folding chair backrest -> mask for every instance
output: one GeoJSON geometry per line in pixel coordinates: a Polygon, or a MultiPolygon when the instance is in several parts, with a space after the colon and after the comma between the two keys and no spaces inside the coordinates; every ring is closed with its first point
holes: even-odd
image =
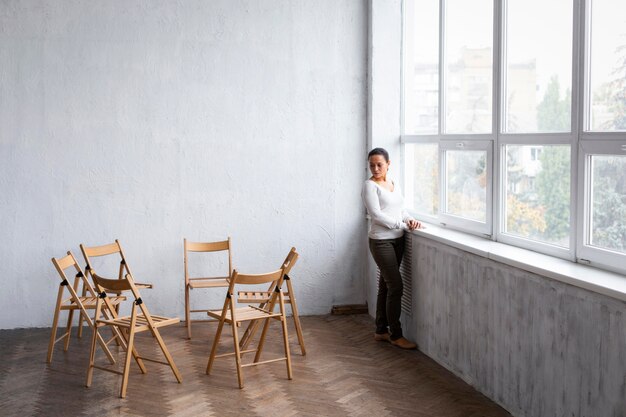
{"type": "Polygon", "coordinates": [[[207,253],[227,251],[228,261],[228,272],[222,275],[231,276],[233,270],[232,265],[231,242],[230,236],[228,239],[223,241],[209,242],[194,242],[188,241],[185,237],[184,242],[184,256],[185,278],[187,283],[191,277],[189,270],[189,266],[188,253],[192,252],[197,253],[207,253]]]}
{"type": "Polygon", "coordinates": [[[121,245],[116,238],[115,242],[109,244],[97,246],[88,247],[83,244],[79,244],[87,265],[86,272],[91,274],[94,271],[93,258],[115,255],[117,254],[120,258],[120,263],[118,275],[118,279],[122,279],[125,273],[132,274],[121,245]]]}
{"type": "Polygon", "coordinates": [[[87,256],[94,257],[105,256],[121,252],[117,239],[114,243],[104,245],[89,247],[82,245],[83,251],[87,256]]]}
{"type": "Polygon", "coordinates": [[[284,269],[282,268],[278,270],[273,272],[262,274],[240,274],[235,270],[232,277],[231,282],[231,286],[238,284],[249,285],[254,285],[267,283],[278,282],[282,279],[284,273],[284,269]]]}
{"type": "Polygon", "coordinates": [[[228,240],[217,242],[191,242],[184,239],[185,243],[185,247],[187,251],[192,252],[210,252],[228,250],[230,249],[230,237],[228,240]]]}

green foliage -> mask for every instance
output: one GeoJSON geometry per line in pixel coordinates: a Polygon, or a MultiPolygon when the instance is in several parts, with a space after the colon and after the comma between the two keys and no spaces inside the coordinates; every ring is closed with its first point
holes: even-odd
{"type": "Polygon", "coordinates": [[[609,127],[611,130],[626,130],[626,45],[623,45],[617,48],[616,53],[619,57],[619,64],[613,72],[615,79],[610,84],[610,88],[609,89],[611,94],[610,105],[610,109],[614,116],[609,127]]]}
{"type": "Polygon", "coordinates": [[[551,78],[541,103],[537,106],[537,111],[538,127],[540,131],[552,132],[555,131],[571,131],[571,93],[568,87],[563,99],[560,98],[560,88],[558,76],[554,75],[551,78]]]}
{"type": "Polygon", "coordinates": [[[545,217],[546,227],[544,233],[548,241],[557,241],[569,235],[570,225],[570,146],[546,146],[543,150],[539,158],[541,163],[542,169],[537,175],[535,185],[538,196],[538,203],[545,208],[545,217]]]}
{"type": "Polygon", "coordinates": [[[593,162],[593,182],[592,186],[593,196],[592,233],[592,244],[598,246],[626,253],[626,175],[626,157],[620,156],[603,156],[593,162]]]}
{"type": "MultiPolygon", "coordinates": [[[[555,242],[568,236],[570,231],[570,148],[566,146],[548,146],[543,148],[539,158],[542,169],[537,175],[535,187],[538,197],[537,203],[544,208],[546,228],[543,232],[545,240],[555,242]]],[[[539,131],[571,131],[571,93],[567,88],[564,99],[560,99],[560,84],[557,76],[552,76],[542,100],[537,109],[539,131]]]]}

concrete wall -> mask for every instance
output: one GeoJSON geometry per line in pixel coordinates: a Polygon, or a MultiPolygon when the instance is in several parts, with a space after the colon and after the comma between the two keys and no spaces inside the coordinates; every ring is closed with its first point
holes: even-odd
{"type": "Polygon", "coordinates": [[[516,416],[552,416],[623,417],[626,410],[626,303],[530,273],[414,235],[413,240],[413,315],[404,317],[405,333],[418,343],[421,350],[500,404],[516,416]]]}
{"type": "MultiPolygon", "coordinates": [[[[0,0],[0,283],[0,328],[50,325],[57,281],[50,259],[72,249],[79,257],[78,244],[97,245],[120,239],[138,279],[155,283],[156,288],[143,294],[156,313],[183,316],[182,239],[209,240],[233,237],[235,266],[242,271],[262,271],[277,268],[291,246],[297,246],[302,258],[293,272],[301,311],[305,314],[327,313],[333,304],[363,303],[364,250],[365,224],[359,193],[363,175],[366,140],[367,74],[367,2],[334,0],[180,1],[0,0]]],[[[221,293],[208,298],[218,301],[221,293]]]]}

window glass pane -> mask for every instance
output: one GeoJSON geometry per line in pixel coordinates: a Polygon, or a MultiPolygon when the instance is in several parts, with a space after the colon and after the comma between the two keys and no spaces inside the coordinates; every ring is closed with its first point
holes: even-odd
{"type": "Polygon", "coordinates": [[[438,121],[439,67],[438,63],[439,59],[438,43],[439,33],[439,0],[407,0],[404,4],[405,9],[404,64],[404,112],[405,134],[438,134],[438,121]]]}
{"type": "Polygon", "coordinates": [[[446,133],[492,133],[492,101],[493,21],[492,0],[448,0],[446,4],[445,49],[445,129],[446,133]]]}
{"type": "Polygon", "coordinates": [[[591,23],[590,74],[590,111],[589,118],[591,130],[598,131],[626,131],[626,0],[594,0],[592,4],[591,23]]]}
{"type": "Polygon", "coordinates": [[[592,174],[591,195],[591,216],[590,245],[619,252],[626,253],[626,156],[594,155],[591,159],[592,174]]]}
{"type": "Polygon", "coordinates": [[[486,222],[487,173],[486,169],[487,157],[487,151],[446,151],[446,213],[481,222],[486,222]]]}
{"type": "Polygon", "coordinates": [[[571,168],[570,147],[565,145],[507,145],[506,150],[506,181],[505,222],[504,233],[552,244],[567,248],[570,242],[570,174],[571,168]]]}
{"type": "Polygon", "coordinates": [[[406,144],[405,149],[405,203],[408,208],[420,213],[432,216],[437,215],[439,204],[439,194],[438,177],[439,173],[438,154],[438,145],[435,143],[425,143],[423,144],[406,144]]]}
{"type": "Polygon", "coordinates": [[[506,69],[504,131],[514,133],[571,131],[572,34],[573,2],[569,0],[508,0],[507,6],[506,69]]]}

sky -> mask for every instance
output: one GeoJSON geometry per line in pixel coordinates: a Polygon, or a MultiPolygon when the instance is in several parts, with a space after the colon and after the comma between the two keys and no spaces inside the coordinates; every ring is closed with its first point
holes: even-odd
{"type": "MultiPolygon", "coordinates": [[[[573,0],[507,0],[507,59],[509,63],[536,61],[537,77],[540,97],[552,75],[556,74],[561,82],[561,86],[571,83],[573,0]]],[[[626,44],[626,0],[592,0],[593,34],[591,41],[592,77],[592,85],[596,86],[609,80],[617,62],[615,50],[619,44],[626,44]]],[[[476,48],[492,46],[492,32],[493,0],[447,0],[447,45],[449,52],[448,59],[453,62],[463,46],[476,48]]],[[[414,53],[424,57],[426,61],[436,62],[438,55],[438,0],[406,0],[407,3],[413,3],[417,40],[414,44],[414,53]]],[[[411,5],[407,5],[407,10],[411,10],[411,5]]]]}

